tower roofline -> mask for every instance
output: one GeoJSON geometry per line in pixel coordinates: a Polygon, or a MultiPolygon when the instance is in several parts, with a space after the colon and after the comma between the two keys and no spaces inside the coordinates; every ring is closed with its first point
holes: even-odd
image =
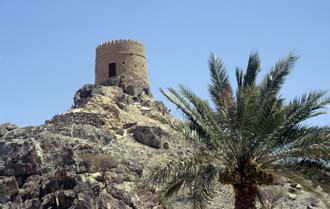
{"type": "Polygon", "coordinates": [[[136,45],[143,46],[143,43],[140,42],[136,40],[124,39],[120,39],[118,40],[106,41],[101,43],[97,45],[96,49],[117,45],[136,45]]]}

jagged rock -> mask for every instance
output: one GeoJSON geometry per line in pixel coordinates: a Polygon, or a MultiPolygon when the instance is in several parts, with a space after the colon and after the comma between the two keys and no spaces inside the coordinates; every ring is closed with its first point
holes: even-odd
{"type": "Polygon", "coordinates": [[[105,172],[113,168],[116,168],[118,165],[118,163],[116,159],[115,159],[111,156],[106,154],[96,153],[89,153],[81,155],[80,156],[81,164],[86,167],[87,171],[90,172],[105,172]]]}
{"type": "Polygon", "coordinates": [[[3,165],[0,169],[0,175],[7,176],[25,177],[28,176],[40,173],[41,171],[42,158],[39,147],[31,141],[27,142],[23,142],[18,140],[8,140],[8,143],[0,143],[0,150],[6,150],[6,152],[0,152],[0,159],[7,159],[3,165]],[[17,150],[17,146],[20,148],[17,150]],[[11,149],[14,152],[10,152],[11,149]]]}
{"type": "Polygon", "coordinates": [[[10,131],[15,129],[19,127],[18,126],[14,124],[10,123],[7,123],[3,124],[3,125],[7,131],[10,131]]]}
{"type": "MultiPolygon", "coordinates": [[[[12,123],[2,123],[4,124],[0,124],[0,135],[2,131],[7,131],[5,132],[13,130],[17,128],[18,128],[18,126],[12,123]]],[[[1,138],[1,134],[0,136],[1,138]]]]}
{"type": "Polygon", "coordinates": [[[152,109],[153,108],[147,107],[142,106],[140,109],[143,111],[151,111],[152,109]]]}
{"type": "Polygon", "coordinates": [[[3,135],[3,139],[8,140],[17,138],[15,139],[18,139],[31,138],[37,134],[40,133],[43,128],[43,126],[27,126],[29,127],[19,128],[15,129],[11,131],[8,131],[4,137],[3,135]]]}
{"type": "Polygon", "coordinates": [[[47,195],[47,194],[62,190],[69,190],[74,189],[74,188],[77,184],[77,183],[76,179],[72,176],[62,175],[56,175],[42,182],[42,186],[40,191],[40,195],[43,196],[47,195]]]}
{"type": "Polygon", "coordinates": [[[160,101],[145,100],[142,102],[142,106],[147,107],[148,107],[162,113],[168,113],[168,110],[164,104],[160,101]]]}
{"type": "Polygon", "coordinates": [[[129,206],[126,208],[137,208],[136,206],[138,205],[137,200],[135,196],[131,194],[127,194],[127,191],[125,191],[122,189],[116,187],[112,187],[111,189],[110,187],[110,192],[112,196],[121,202],[125,203],[121,205],[125,205],[129,206]]]}
{"type": "Polygon", "coordinates": [[[40,202],[39,199],[36,198],[27,200],[23,202],[20,198],[18,198],[14,201],[6,202],[8,203],[4,204],[0,205],[1,206],[0,208],[3,209],[39,209],[40,202]]]}
{"type": "Polygon", "coordinates": [[[117,101],[116,100],[116,105],[121,109],[125,111],[128,111],[127,107],[124,103],[117,101]]]}
{"type": "Polygon", "coordinates": [[[131,123],[127,123],[123,125],[124,130],[125,129],[128,129],[132,127],[135,127],[137,124],[137,122],[133,122],[131,123]]]}
{"type": "Polygon", "coordinates": [[[22,187],[22,191],[23,190],[20,195],[21,195],[23,200],[38,198],[40,195],[40,190],[43,181],[46,181],[46,177],[44,177],[40,175],[30,175],[25,181],[22,187]]]}
{"type": "Polygon", "coordinates": [[[127,166],[128,170],[131,172],[135,173],[139,176],[142,176],[143,172],[143,167],[137,162],[132,162],[125,160],[123,160],[122,163],[127,166]]]}
{"type": "Polygon", "coordinates": [[[118,86],[123,89],[126,94],[133,96],[140,96],[143,94],[145,94],[151,96],[151,93],[149,89],[149,85],[142,80],[138,79],[133,75],[126,74],[124,75],[119,76],[119,81],[118,86]]]}
{"type": "Polygon", "coordinates": [[[299,184],[297,184],[296,188],[299,190],[303,189],[301,188],[303,187],[299,184]]]}
{"type": "Polygon", "coordinates": [[[37,198],[32,198],[34,199],[29,199],[25,201],[24,200],[23,207],[23,208],[30,209],[34,209],[38,208],[40,204],[40,200],[37,198]]]}
{"type": "Polygon", "coordinates": [[[307,209],[315,209],[318,208],[311,205],[307,205],[307,209]]]}
{"type": "Polygon", "coordinates": [[[297,188],[289,187],[288,190],[290,193],[296,193],[297,190],[295,189],[297,188]]]}
{"type": "Polygon", "coordinates": [[[154,148],[158,148],[158,149],[162,147],[162,138],[163,138],[169,135],[159,127],[141,126],[136,126],[132,131],[133,135],[135,139],[136,140],[141,143],[154,148]]]}
{"type": "Polygon", "coordinates": [[[169,145],[168,142],[164,142],[163,145],[163,149],[169,149],[169,145]]]}
{"type": "Polygon", "coordinates": [[[74,205],[74,201],[76,198],[75,192],[72,190],[66,190],[55,193],[55,199],[58,206],[57,208],[64,209],[69,208],[74,205]]]}
{"type": "Polygon", "coordinates": [[[145,95],[151,96],[151,91],[150,93],[149,85],[142,80],[138,79],[135,78],[137,77],[127,74],[125,75],[121,75],[116,77],[110,78],[106,81],[101,84],[104,86],[117,86],[121,88],[125,93],[131,96],[136,96],[140,97],[143,94],[147,94],[145,95]]]}
{"type": "Polygon", "coordinates": [[[95,88],[96,87],[92,84],[87,84],[85,85],[75,93],[74,98],[74,103],[73,108],[80,108],[82,107],[88,102],[92,95],[92,93],[95,88]]]}
{"type": "Polygon", "coordinates": [[[0,125],[0,138],[5,135],[8,131],[4,126],[0,125]]]}
{"type": "Polygon", "coordinates": [[[125,132],[122,128],[121,128],[117,130],[116,133],[117,134],[123,136],[124,136],[125,132]]]}
{"type": "Polygon", "coordinates": [[[297,196],[297,195],[289,193],[288,195],[289,199],[294,200],[296,200],[297,196]]]}
{"type": "Polygon", "coordinates": [[[11,176],[12,177],[0,177],[0,183],[2,192],[1,190],[0,195],[0,203],[4,203],[11,199],[12,199],[18,195],[19,191],[18,183],[16,181],[15,177],[11,176]]]}
{"type": "Polygon", "coordinates": [[[131,96],[133,96],[137,95],[137,91],[135,87],[132,85],[130,85],[126,87],[125,92],[126,93],[131,96]]]}

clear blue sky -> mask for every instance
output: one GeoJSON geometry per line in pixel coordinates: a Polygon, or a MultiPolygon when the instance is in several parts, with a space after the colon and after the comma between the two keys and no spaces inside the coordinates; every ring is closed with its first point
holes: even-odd
{"type": "MultiPolygon", "coordinates": [[[[94,82],[95,47],[99,42],[115,39],[134,39],[144,42],[147,59],[148,73],[152,92],[156,99],[165,101],[158,89],[170,86],[176,87],[180,83],[188,85],[202,97],[207,98],[207,86],[209,75],[207,62],[209,54],[213,52],[222,58],[231,77],[234,82],[234,69],[237,65],[245,68],[250,51],[258,51],[261,56],[264,72],[272,66],[275,61],[293,51],[301,57],[294,71],[288,79],[282,93],[284,97],[291,98],[313,89],[330,90],[330,1],[287,0],[267,1],[246,0],[236,1],[214,0],[165,0],[161,1],[143,0],[106,0],[102,1],[62,0],[51,1],[37,0],[0,0],[0,88],[1,92],[0,109],[0,123],[12,122],[21,126],[41,124],[54,115],[68,110],[72,104],[74,92],[84,84],[94,82]]],[[[312,122],[319,124],[330,124],[330,116],[326,115],[312,122]]]]}

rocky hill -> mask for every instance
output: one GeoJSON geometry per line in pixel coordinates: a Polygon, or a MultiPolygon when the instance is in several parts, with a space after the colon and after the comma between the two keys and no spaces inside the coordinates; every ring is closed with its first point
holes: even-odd
{"type": "MultiPolygon", "coordinates": [[[[51,208],[66,209],[99,209],[103,208],[112,209],[142,209],[189,208],[184,195],[177,197],[166,203],[159,199],[157,192],[145,186],[145,180],[152,170],[177,157],[190,154],[193,150],[180,136],[159,120],[160,116],[169,114],[166,108],[161,102],[156,101],[149,95],[143,92],[138,94],[133,90],[124,89],[117,86],[102,86],[86,85],[78,90],[74,97],[74,104],[69,111],[55,116],[40,126],[32,126],[21,128],[9,123],[0,125],[0,208],[7,209],[18,208],[23,209],[46,209],[51,208]]],[[[323,208],[322,204],[301,190],[299,186],[283,180],[278,186],[264,189],[264,197],[269,203],[278,199],[277,208],[323,208]]],[[[217,198],[209,204],[210,208],[233,208],[233,195],[230,186],[219,187],[217,198]]]]}

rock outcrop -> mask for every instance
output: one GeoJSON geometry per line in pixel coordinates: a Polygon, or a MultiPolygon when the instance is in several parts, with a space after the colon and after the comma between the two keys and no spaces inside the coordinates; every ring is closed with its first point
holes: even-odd
{"type": "Polygon", "coordinates": [[[168,132],[168,128],[155,119],[159,115],[168,113],[163,103],[156,102],[147,94],[143,93],[135,94],[134,91],[126,92],[121,88],[113,86],[102,86],[86,85],[74,95],[74,104],[68,112],[56,115],[40,126],[32,126],[21,128],[9,123],[0,125],[0,208],[27,208],[31,209],[42,208],[62,208],[91,209],[108,208],[165,208],[166,206],[160,203],[157,194],[143,185],[143,180],[155,163],[162,164],[168,158],[175,157],[179,144],[173,145],[173,149],[162,149],[163,143],[172,143],[168,132]]]}
{"type": "MultiPolygon", "coordinates": [[[[165,106],[160,102],[154,101],[147,90],[133,89],[126,85],[125,88],[118,84],[110,86],[102,86],[86,85],[78,91],[74,97],[74,104],[69,111],[55,116],[40,126],[18,127],[9,123],[0,125],[0,209],[46,209],[50,208],[91,209],[154,209],[177,208],[182,209],[190,207],[183,198],[175,198],[166,204],[160,200],[157,193],[145,186],[144,181],[152,170],[179,156],[191,155],[191,147],[166,125],[160,122],[159,117],[168,114],[165,106]]],[[[232,192],[230,187],[221,187],[216,199],[210,203],[210,208],[232,208],[232,192]]],[[[290,208],[306,208],[308,204],[299,193],[295,192],[296,198],[290,208]]],[[[282,205],[286,205],[284,201],[282,205]]]]}

